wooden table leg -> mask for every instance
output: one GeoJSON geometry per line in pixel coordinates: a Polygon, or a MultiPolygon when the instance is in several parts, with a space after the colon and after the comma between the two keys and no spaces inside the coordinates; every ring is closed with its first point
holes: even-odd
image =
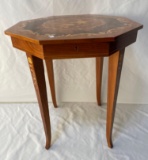
{"type": "Polygon", "coordinates": [[[27,53],[26,52],[30,69],[32,76],[33,81],[36,92],[37,97],[39,104],[41,115],[44,127],[46,138],[46,144],[45,148],[48,149],[50,147],[51,141],[51,137],[50,120],[48,106],[47,94],[46,90],[46,86],[44,72],[43,60],[33,56],[31,54],[27,53]]]}
{"type": "Polygon", "coordinates": [[[102,77],[103,63],[103,57],[96,57],[96,89],[97,101],[98,105],[101,105],[101,89],[102,77]]]}
{"type": "Polygon", "coordinates": [[[48,74],[49,83],[51,92],[52,100],[53,103],[55,108],[57,108],[58,107],[56,101],[55,88],[54,77],[53,64],[53,60],[51,59],[47,59],[49,60],[45,60],[47,70],[48,74]]]}
{"type": "Polygon", "coordinates": [[[113,54],[109,57],[108,74],[108,93],[107,110],[107,119],[106,132],[107,142],[109,147],[111,148],[113,147],[112,140],[112,131],[114,118],[116,105],[117,98],[119,85],[121,72],[122,68],[123,61],[124,55],[124,49],[122,50],[117,52],[113,54]]]}

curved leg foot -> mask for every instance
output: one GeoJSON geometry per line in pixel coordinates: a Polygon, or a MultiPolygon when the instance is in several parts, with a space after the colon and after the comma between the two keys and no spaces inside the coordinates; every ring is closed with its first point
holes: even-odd
{"type": "Polygon", "coordinates": [[[46,143],[45,148],[48,149],[50,148],[51,144],[51,142],[46,140],[46,143]]]}
{"type": "Polygon", "coordinates": [[[112,138],[110,137],[111,138],[107,139],[108,146],[109,148],[113,148],[112,138]]]}

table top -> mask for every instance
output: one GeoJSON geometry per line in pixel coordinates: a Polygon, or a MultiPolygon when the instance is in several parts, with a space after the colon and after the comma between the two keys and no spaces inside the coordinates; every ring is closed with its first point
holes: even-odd
{"type": "Polygon", "coordinates": [[[69,15],[65,16],[52,16],[44,18],[34,19],[32,20],[22,21],[13,26],[5,31],[6,34],[16,38],[39,44],[48,44],[56,42],[61,43],[68,41],[74,40],[78,42],[79,41],[86,40],[97,40],[102,42],[107,41],[114,41],[117,37],[126,33],[130,31],[137,30],[141,29],[143,27],[142,25],[138,23],[123,17],[112,16],[96,15],[69,15]]]}

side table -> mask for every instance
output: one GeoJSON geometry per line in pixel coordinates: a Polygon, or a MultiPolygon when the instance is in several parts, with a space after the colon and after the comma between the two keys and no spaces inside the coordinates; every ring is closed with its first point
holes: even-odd
{"type": "Polygon", "coordinates": [[[43,61],[44,59],[46,64],[53,103],[55,108],[57,107],[54,83],[53,64],[52,59],[76,58],[81,58],[96,57],[96,73],[97,95],[97,99],[98,105],[101,105],[101,83],[102,79],[103,57],[109,57],[108,68],[108,87],[107,110],[107,115],[106,132],[107,142],[109,147],[113,147],[112,140],[112,131],[116,104],[121,73],[124,56],[125,47],[135,42],[137,37],[138,30],[144,26],[136,22],[130,20],[126,18],[113,16],[93,15],[70,15],[66,16],[54,16],[43,18],[24,21],[18,23],[4,32],[11,37],[12,43],[14,47],[26,52],[27,57],[33,81],[37,96],[41,114],[45,132],[46,138],[46,149],[50,148],[51,142],[51,134],[50,121],[46,89],[46,84],[44,74],[44,70],[43,61]]]}

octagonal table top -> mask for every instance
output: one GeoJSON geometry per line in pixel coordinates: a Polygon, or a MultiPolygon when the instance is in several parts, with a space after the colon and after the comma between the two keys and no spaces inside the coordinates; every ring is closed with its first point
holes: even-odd
{"type": "Polygon", "coordinates": [[[122,17],[113,16],[97,15],[90,14],[88,15],[75,15],[57,16],[53,16],[42,18],[23,21],[20,22],[5,31],[5,34],[9,35],[16,38],[39,44],[48,44],[56,42],[61,43],[73,40],[78,42],[79,41],[86,40],[84,41],[91,40],[97,40],[100,42],[104,42],[108,41],[109,42],[113,41],[118,37],[129,32],[138,30],[144,27],[140,24],[129,19],[122,17]]]}

